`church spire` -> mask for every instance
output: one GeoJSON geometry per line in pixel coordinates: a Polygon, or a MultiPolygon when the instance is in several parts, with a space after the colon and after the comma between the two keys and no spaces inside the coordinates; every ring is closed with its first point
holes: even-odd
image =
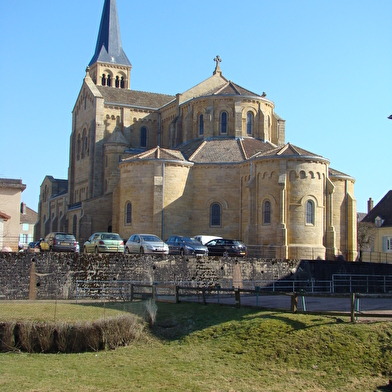
{"type": "Polygon", "coordinates": [[[109,63],[128,66],[131,67],[131,64],[123,50],[121,41],[121,37],[117,9],[116,0],[105,0],[100,25],[95,52],[88,66],[90,66],[97,62],[109,63]]]}

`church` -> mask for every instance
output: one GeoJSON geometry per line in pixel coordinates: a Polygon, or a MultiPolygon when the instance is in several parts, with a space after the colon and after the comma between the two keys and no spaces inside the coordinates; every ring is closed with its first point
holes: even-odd
{"type": "Polygon", "coordinates": [[[268,257],[287,259],[332,259],[342,254],[346,260],[355,260],[357,255],[356,201],[354,197],[354,178],[331,168],[329,160],[285,141],[285,120],[275,113],[275,105],[264,93],[258,94],[237,84],[226,77],[221,68],[221,58],[216,55],[209,77],[184,92],[170,95],[131,90],[130,85],[132,66],[122,46],[116,0],[105,0],[94,54],[86,69],[86,73],[72,113],[67,191],[48,193],[48,189],[57,189],[56,180],[48,175],[41,186],[37,231],[41,237],[51,231],[64,230],[73,233],[81,244],[95,231],[117,231],[124,239],[135,233],[153,233],[165,240],[172,235],[213,235],[242,240],[250,247],[255,246],[268,252],[268,257]]]}

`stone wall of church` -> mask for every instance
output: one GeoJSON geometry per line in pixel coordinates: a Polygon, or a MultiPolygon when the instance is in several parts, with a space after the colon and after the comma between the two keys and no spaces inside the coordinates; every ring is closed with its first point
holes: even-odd
{"type": "Polygon", "coordinates": [[[153,233],[154,205],[154,189],[155,169],[156,163],[152,161],[142,161],[128,165],[126,162],[120,164],[120,180],[115,191],[118,195],[118,203],[113,206],[114,215],[118,217],[119,234],[124,238],[129,238],[131,234],[138,233],[152,233],[160,236],[162,232],[153,233]],[[125,209],[128,202],[132,203],[132,222],[128,225],[125,224],[125,209]]]}
{"type": "Polygon", "coordinates": [[[192,167],[190,164],[185,165],[166,163],[164,165],[163,187],[164,197],[163,204],[164,208],[163,225],[163,230],[161,234],[164,240],[166,240],[173,235],[189,235],[193,224],[191,216],[193,206],[192,201],[192,167]]]}
{"type": "Polygon", "coordinates": [[[333,195],[333,226],[335,230],[335,246],[339,254],[343,254],[349,260],[355,259],[356,255],[352,254],[349,258],[348,249],[357,249],[356,242],[356,234],[354,239],[353,236],[353,232],[356,232],[356,206],[353,208],[351,200],[354,194],[354,183],[352,180],[348,180],[336,178],[332,178],[332,181],[335,188],[333,195]],[[355,244],[351,243],[355,240],[355,244]]]}
{"type": "Polygon", "coordinates": [[[239,165],[222,164],[210,165],[195,165],[192,170],[193,174],[192,182],[193,192],[192,211],[190,224],[191,230],[191,235],[214,235],[231,238],[242,238],[240,221],[241,205],[240,170],[239,165]],[[221,207],[221,226],[212,226],[210,223],[210,208],[213,203],[218,203],[221,207]]]}
{"type": "Polygon", "coordinates": [[[159,117],[158,113],[149,110],[137,109],[128,109],[130,114],[130,146],[134,148],[141,148],[141,128],[144,127],[147,129],[147,143],[146,150],[156,147],[158,145],[159,137],[159,117]]]}

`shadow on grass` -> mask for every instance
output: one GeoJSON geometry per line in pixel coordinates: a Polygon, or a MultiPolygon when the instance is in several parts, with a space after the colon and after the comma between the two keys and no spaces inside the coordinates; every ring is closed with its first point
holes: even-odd
{"type": "MultiPolygon", "coordinates": [[[[322,325],[335,324],[344,321],[333,317],[317,317],[298,315],[287,315],[287,313],[276,311],[264,311],[259,309],[247,307],[236,308],[235,306],[225,306],[212,304],[204,305],[197,303],[181,303],[175,304],[160,302],[157,305],[157,312],[155,322],[150,328],[150,332],[158,338],[169,341],[179,340],[194,332],[200,331],[210,327],[219,325],[228,322],[252,321],[252,319],[263,319],[271,321],[279,321],[285,323],[292,330],[298,330],[318,327],[322,325]],[[307,319],[308,322],[301,321],[307,319]]],[[[82,303],[77,305],[100,307],[104,309],[112,309],[137,314],[145,320],[147,320],[146,301],[137,301],[133,302],[82,303]]]]}

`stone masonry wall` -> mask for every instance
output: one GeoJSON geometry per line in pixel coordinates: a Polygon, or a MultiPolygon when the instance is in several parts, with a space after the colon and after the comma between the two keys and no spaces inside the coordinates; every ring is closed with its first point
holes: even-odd
{"type": "Polygon", "coordinates": [[[333,261],[306,261],[266,259],[243,259],[219,257],[200,258],[167,256],[111,255],[52,253],[0,253],[0,300],[29,299],[29,294],[31,299],[76,299],[76,280],[95,281],[127,281],[142,282],[146,284],[159,283],[181,284],[184,282],[195,287],[202,287],[219,285],[224,288],[262,286],[263,281],[286,279],[306,281],[317,280],[330,280],[334,273],[377,275],[392,275],[392,264],[360,263],[333,261]]]}
{"type": "MultiPolygon", "coordinates": [[[[209,286],[218,284],[222,287],[233,287],[233,269],[240,270],[241,280],[238,284],[248,280],[254,281],[278,279],[291,276],[299,262],[270,260],[225,258],[216,257],[202,258],[166,256],[162,257],[145,255],[145,256],[118,254],[114,255],[106,254],[97,256],[92,254],[42,253],[0,253],[0,299],[28,299],[31,289],[30,280],[33,284],[34,298],[41,299],[74,299],[76,295],[76,280],[99,281],[128,281],[143,282],[147,284],[158,283],[174,283],[179,284],[183,282],[197,286],[209,286]],[[34,276],[31,275],[32,267],[35,272],[34,276]]],[[[238,271],[236,281],[238,283],[238,271]]]]}

